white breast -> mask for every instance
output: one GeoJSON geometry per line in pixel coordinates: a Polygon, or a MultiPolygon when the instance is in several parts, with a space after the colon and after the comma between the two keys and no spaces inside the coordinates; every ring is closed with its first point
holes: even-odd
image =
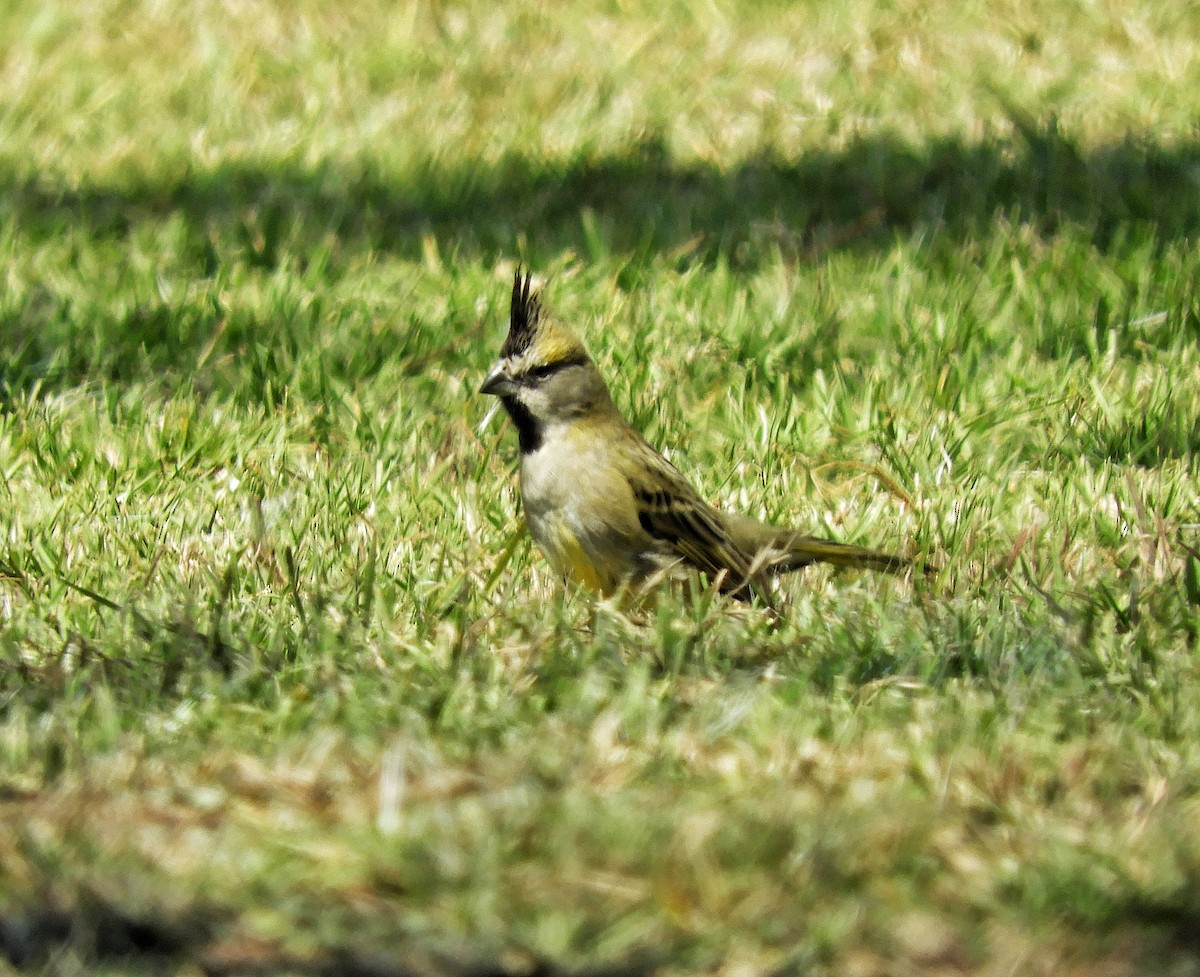
{"type": "Polygon", "coordinates": [[[548,431],[539,449],[522,456],[520,474],[522,500],[531,536],[559,572],[566,572],[566,554],[561,550],[564,533],[576,538],[587,535],[585,525],[595,521],[597,500],[590,489],[595,485],[597,466],[603,462],[590,451],[579,452],[561,432],[548,431]]]}

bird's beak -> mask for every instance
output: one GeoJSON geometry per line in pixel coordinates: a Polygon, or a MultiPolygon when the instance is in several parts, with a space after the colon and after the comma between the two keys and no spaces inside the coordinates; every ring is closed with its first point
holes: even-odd
{"type": "Polygon", "coordinates": [[[501,365],[496,365],[480,387],[480,394],[502,397],[513,394],[517,389],[517,385],[501,365]]]}

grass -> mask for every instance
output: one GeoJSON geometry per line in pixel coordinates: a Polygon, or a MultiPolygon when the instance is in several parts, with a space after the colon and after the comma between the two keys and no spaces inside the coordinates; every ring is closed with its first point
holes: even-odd
{"type": "Polygon", "coordinates": [[[42,972],[935,974],[1196,972],[1200,866],[1196,634],[1200,629],[1198,147],[1200,24],[1188,7],[1145,3],[497,5],[264,3],[171,5],[110,0],[91,5],[15,3],[0,13],[0,472],[0,965],[42,972]],[[549,303],[583,330],[622,407],[715,501],[836,537],[923,555],[946,568],[932,585],[812,569],[783,584],[781,621],[721,600],[664,601],[641,623],[561,587],[522,534],[514,481],[515,438],[474,392],[503,337],[507,283],[518,259],[547,276],[549,303]]]}

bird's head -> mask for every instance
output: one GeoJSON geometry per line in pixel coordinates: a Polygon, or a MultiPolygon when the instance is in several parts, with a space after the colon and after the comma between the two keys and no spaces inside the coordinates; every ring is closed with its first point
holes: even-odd
{"type": "Polygon", "coordinates": [[[570,330],[544,313],[540,294],[532,290],[531,275],[518,268],[514,276],[510,312],[510,329],[498,359],[480,389],[481,393],[498,397],[518,427],[524,448],[540,439],[547,426],[581,418],[595,412],[613,410],[612,401],[597,369],[579,338],[570,330]]]}

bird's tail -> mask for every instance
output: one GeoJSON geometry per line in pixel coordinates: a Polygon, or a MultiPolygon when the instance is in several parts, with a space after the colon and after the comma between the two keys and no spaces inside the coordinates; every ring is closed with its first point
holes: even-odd
{"type": "Polygon", "coordinates": [[[894,573],[903,573],[911,569],[926,574],[932,573],[935,569],[920,561],[859,546],[821,539],[776,526],[734,513],[726,513],[726,522],[729,532],[743,552],[763,554],[765,558],[763,569],[775,572],[785,572],[803,567],[816,562],[822,562],[841,567],[863,568],[894,573]]]}
{"type": "MultiPolygon", "coordinates": [[[[901,573],[916,565],[912,559],[855,545],[841,543],[795,534],[780,541],[786,543],[782,550],[785,555],[774,565],[779,572],[801,568],[814,562],[825,562],[836,566],[865,568],[894,573],[901,573]]],[[[928,573],[929,569],[922,564],[919,568],[928,573]]]]}

